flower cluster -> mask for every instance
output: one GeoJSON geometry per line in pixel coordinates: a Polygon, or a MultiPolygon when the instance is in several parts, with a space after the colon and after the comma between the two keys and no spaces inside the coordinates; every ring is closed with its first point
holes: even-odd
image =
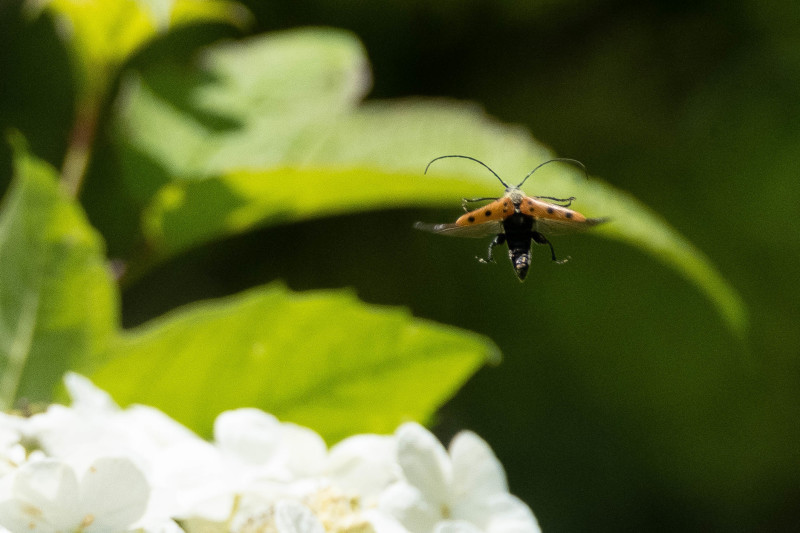
{"type": "Polygon", "coordinates": [[[358,435],[349,438],[328,449],[321,437],[309,429],[279,421],[274,417],[256,409],[239,409],[221,414],[215,422],[213,443],[206,442],[156,409],[137,405],[121,410],[108,395],[79,375],[67,375],[66,384],[73,401],[71,408],[53,404],[46,412],[24,418],[0,413],[0,533],[42,532],[253,533],[374,533],[539,532],[538,525],[528,506],[509,494],[503,469],[487,444],[470,431],[458,434],[447,451],[430,432],[414,422],[401,425],[392,436],[358,435]]]}

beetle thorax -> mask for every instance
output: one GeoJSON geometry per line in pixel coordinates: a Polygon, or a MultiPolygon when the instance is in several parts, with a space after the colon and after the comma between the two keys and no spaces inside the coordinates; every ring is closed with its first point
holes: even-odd
{"type": "Polygon", "coordinates": [[[505,192],[505,196],[509,198],[516,207],[520,206],[525,196],[522,190],[517,187],[508,187],[505,192]]]}

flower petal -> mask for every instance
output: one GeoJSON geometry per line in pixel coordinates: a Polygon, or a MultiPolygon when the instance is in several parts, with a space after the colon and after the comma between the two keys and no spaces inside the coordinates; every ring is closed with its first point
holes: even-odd
{"type": "Polygon", "coordinates": [[[357,435],[345,439],[332,447],[328,456],[325,472],[336,484],[341,489],[359,494],[364,505],[369,506],[373,499],[377,499],[381,492],[392,483],[399,480],[402,472],[396,460],[397,452],[395,440],[391,437],[375,435],[357,435]]]}
{"type": "Polygon", "coordinates": [[[120,410],[109,394],[97,387],[87,378],[79,374],[72,372],[67,372],[64,376],[64,384],[72,401],[71,406],[74,410],[92,414],[116,412],[120,410]]]}
{"type": "Polygon", "coordinates": [[[397,455],[398,461],[408,482],[417,488],[428,501],[436,508],[449,503],[449,488],[452,475],[450,460],[444,448],[434,435],[417,423],[405,423],[396,430],[397,444],[397,455]]]}
{"type": "Polygon", "coordinates": [[[312,476],[318,474],[324,466],[327,455],[327,446],[324,440],[313,430],[291,423],[281,423],[281,437],[279,459],[283,460],[291,472],[298,477],[312,476]]]}
{"type": "Polygon", "coordinates": [[[200,517],[213,522],[223,522],[230,514],[235,496],[243,481],[223,463],[219,450],[211,444],[198,438],[178,442],[173,446],[164,450],[153,464],[149,478],[152,484],[151,500],[147,514],[157,516],[170,516],[174,518],[200,517]]]}
{"type": "Polygon", "coordinates": [[[508,488],[505,474],[501,464],[487,443],[473,432],[463,431],[454,437],[450,445],[449,450],[453,467],[453,495],[456,500],[474,500],[481,501],[494,494],[508,492],[508,488]]]}
{"type": "Polygon", "coordinates": [[[438,523],[433,533],[483,533],[482,530],[469,522],[461,520],[446,520],[438,523]]]}
{"type": "Polygon", "coordinates": [[[405,482],[398,482],[391,486],[382,493],[379,503],[379,510],[395,518],[407,529],[416,533],[425,533],[430,532],[441,517],[441,510],[430,503],[417,488],[405,482]]]}
{"type": "Polygon", "coordinates": [[[492,510],[492,515],[490,521],[485,529],[487,533],[541,533],[537,520],[528,506],[518,498],[510,494],[502,494],[491,497],[488,503],[492,510]]]}
{"type": "Polygon", "coordinates": [[[261,464],[269,460],[277,448],[280,435],[280,423],[276,417],[254,408],[243,408],[221,413],[216,419],[214,425],[214,432],[215,440],[222,451],[231,453],[240,459],[250,463],[261,464]]]}
{"type": "Polygon", "coordinates": [[[81,480],[80,493],[83,506],[94,518],[88,531],[121,531],[126,529],[142,516],[147,506],[150,492],[150,487],[145,477],[132,461],[126,458],[116,458],[109,457],[97,459],[92,465],[81,480]]]}
{"type": "Polygon", "coordinates": [[[27,515],[31,525],[25,529],[33,530],[47,525],[68,530],[75,529],[81,524],[84,514],[80,506],[78,484],[76,476],[72,468],[60,461],[53,459],[45,459],[38,461],[26,463],[16,473],[12,489],[12,494],[23,515],[27,515]]]}
{"type": "Polygon", "coordinates": [[[393,517],[375,508],[363,510],[363,516],[369,523],[375,533],[409,533],[409,530],[405,528],[402,524],[393,517]]]}
{"type": "Polygon", "coordinates": [[[261,467],[259,471],[250,468],[252,478],[260,471],[264,477],[275,479],[289,480],[318,473],[323,466],[327,451],[327,447],[323,439],[312,430],[290,423],[280,423],[274,416],[253,408],[244,408],[222,413],[215,422],[215,437],[220,449],[234,460],[261,467]]]}
{"type": "Polygon", "coordinates": [[[159,452],[165,448],[171,448],[179,442],[201,440],[196,434],[160,410],[149,406],[137,405],[132,405],[120,413],[117,417],[119,423],[142,435],[153,451],[159,452]]]}

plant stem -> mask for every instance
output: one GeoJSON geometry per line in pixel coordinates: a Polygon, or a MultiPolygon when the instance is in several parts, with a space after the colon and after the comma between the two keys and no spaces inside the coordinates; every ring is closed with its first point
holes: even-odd
{"type": "Polygon", "coordinates": [[[86,98],[78,107],[75,121],[71,133],[61,172],[61,179],[68,192],[73,198],[77,198],[84,180],[87,171],[93,145],[97,130],[100,102],[101,98],[86,98]]]}

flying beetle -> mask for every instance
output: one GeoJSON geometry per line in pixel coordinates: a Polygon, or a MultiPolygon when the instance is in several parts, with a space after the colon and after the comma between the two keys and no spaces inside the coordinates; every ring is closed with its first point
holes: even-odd
{"type": "Polygon", "coordinates": [[[568,260],[557,260],[553,246],[545,235],[566,234],[585,230],[606,221],[606,218],[589,218],[578,212],[569,208],[575,197],[563,199],[545,196],[528,196],[520,189],[526,180],[544,165],[555,162],[570,163],[581,167],[586,175],[585,166],[577,160],[564,158],[555,158],[540,164],[528,173],[517,186],[509,185],[487,165],[478,159],[462,155],[445,155],[433,159],[425,169],[425,174],[435,161],[447,158],[461,158],[473,161],[485,167],[498,179],[505,188],[504,196],[498,198],[494,197],[462,199],[462,207],[466,213],[453,223],[433,224],[418,222],[414,224],[414,228],[448,236],[477,238],[495,236],[489,245],[487,258],[477,258],[482,263],[494,263],[493,250],[496,246],[504,243],[508,245],[510,261],[519,280],[524,281],[531,263],[531,242],[549,246],[552,261],[559,264],[568,260]],[[491,200],[491,202],[473,210],[467,209],[470,203],[491,200]]]}

